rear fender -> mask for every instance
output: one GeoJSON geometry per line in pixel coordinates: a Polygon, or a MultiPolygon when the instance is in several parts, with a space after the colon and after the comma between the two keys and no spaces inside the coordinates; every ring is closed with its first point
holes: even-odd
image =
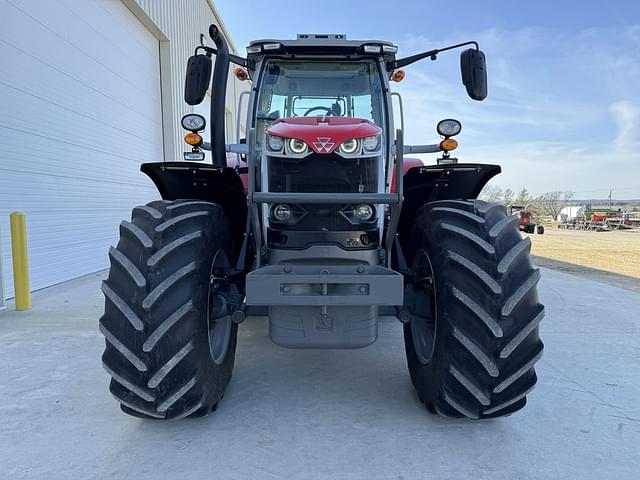
{"type": "Polygon", "coordinates": [[[247,214],[247,200],[242,181],[240,177],[233,168],[202,164],[190,162],[158,162],[141,164],[141,171],[151,178],[163,199],[167,200],[186,199],[194,199],[206,201],[218,204],[223,208],[231,226],[236,254],[240,249],[244,238],[247,214]]]}
{"type": "Polygon", "coordinates": [[[418,210],[426,203],[442,200],[455,200],[476,199],[482,189],[490,179],[501,172],[501,167],[497,165],[479,164],[453,164],[445,165],[414,167],[408,170],[403,178],[404,198],[398,228],[398,234],[402,245],[405,245],[418,210]]]}

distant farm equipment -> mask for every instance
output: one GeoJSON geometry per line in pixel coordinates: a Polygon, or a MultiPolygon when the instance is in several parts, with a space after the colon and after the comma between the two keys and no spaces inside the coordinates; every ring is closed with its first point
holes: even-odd
{"type": "Polygon", "coordinates": [[[535,233],[542,234],[544,233],[544,226],[540,225],[536,225],[532,217],[531,211],[524,205],[511,205],[509,206],[511,214],[519,219],[519,230],[523,232],[531,234],[535,233]]]}
{"type": "Polygon", "coordinates": [[[574,230],[606,231],[621,230],[628,230],[636,228],[640,228],[640,212],[631,212],[627,213],[619,211],[585,211],[583,215],[577,216],[573,218],[567,219],[558,224],[558,228],[574,230]]]}

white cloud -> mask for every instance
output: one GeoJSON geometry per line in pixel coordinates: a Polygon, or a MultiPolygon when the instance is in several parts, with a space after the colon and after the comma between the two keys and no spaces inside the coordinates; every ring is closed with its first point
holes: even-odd
{"type": "Polygon", "coordinates": [[[461,84],[456,53],[441,54],[436,65],[427,61],[407,67],[407,79],[395,87],[405,98],[406,138],[409,143],[426,143],[435,140],[435,123],[441,118],[450,117],[459,118],[463,124],[458,155],[462,161],[503,164],[504,174],[495,180],[498,185],[515,189],[525,186],[533,192],[540,193],[554,189],[580,191],[638,186],[625,191],[626,197],[640,198],[640,111],[640,102],[630,94],[636,91],[640,70],[637,54],[640,46],[640,26],[623,29],[590,29],[574,33],[533,28],[509,31],[493,29],[479,32],[458,33],[437,42],[420,35],[408,35],[404,42],[403,55],[472,38],[477,39],[487,55],[489,78],[489,97],[481,104],[467,99],[461,84]]]}
{"type": "Polygon", "coordinates": [[[640,104],[635,104],[629,101],[619,101],[614,103],[609,107],[614,117],[618,127],[617,135],[614,140],[614,143],[618,152],[625,152],[633,150],[637,150],[640,145],[640,104]]]}

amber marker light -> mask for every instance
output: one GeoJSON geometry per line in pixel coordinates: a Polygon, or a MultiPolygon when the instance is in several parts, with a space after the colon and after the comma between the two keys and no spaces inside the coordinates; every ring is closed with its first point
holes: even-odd
{"type": "Polygon", "coordinates": [[[203,140],[201,136],[196,133],[189,133],[185,135],[184,139],[186,143],[190,145],[195,147],[200,146],[203,142],[203,140]]]}
{"type": "Polygon", "coordinates": [[[404,79],[406,74],[405,74],[404,70],[398,70],[394,72],[391,78],[391,80],[396,82],[400,82],[404,79]]]}
{"type": "Polygon", "coordinates": [[[441,150],[447,152],[454,150],[458,147],[458,142],[452,138],[448,138],[444,140],[439,144],[441,150]]]}
{"type": "Polygon", "coordinates": [[[247,71],[240,67],[237,67],[234,71],[235,76],[238,80],[243,81],[247,80],[249,77],[247,71]]]}

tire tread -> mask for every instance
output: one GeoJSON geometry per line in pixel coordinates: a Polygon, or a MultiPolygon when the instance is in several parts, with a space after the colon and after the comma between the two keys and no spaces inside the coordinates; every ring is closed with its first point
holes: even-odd
{"type": "Polygon", "coordinates": [[[475,200],[467,203],[447,201],[427,203],[418,212],[405,254],[409,263],[419,249],[425,249],[434,263],[436,297],[440,303],[434,357],[427,365],[419,363],[414,349],[410,323],[405,325],[405,341],[412,382],[428,409],[446,416],[476,418],[491,418],[509,414],[523,407],[536,382],[534,366],[542,355],[543,345],[538,336],[539,326],[544,316],[544,307],[538,302],[537,287],[541,272],[532,265],[530,258],[531,241],[519,233],[516,217],[508,216],[504,206],[475,200]]]}
{"type": "Polygon", "coordinates": [[[227,357],[220,366],[214,363],[209,350],[209,338],[206,323],[208,280],[214,253],[218,250],[232,252],[229,223],[220,206],[203,201],[161,201],[133,208],[130,222],[125,221],[120,224],[120,242],[110,249],[111,271],[101,287],[105,297],[105,313],[100,319],[99,328],[105,338],[106,346],[102,359],[104,368],[111,377],[110,392],[120,402],[122,411],[139,417],[161,419],[182,418],[200,412],[208,413],[222,396],[231,376],[237,331],[233,325],[227,357]]]}

